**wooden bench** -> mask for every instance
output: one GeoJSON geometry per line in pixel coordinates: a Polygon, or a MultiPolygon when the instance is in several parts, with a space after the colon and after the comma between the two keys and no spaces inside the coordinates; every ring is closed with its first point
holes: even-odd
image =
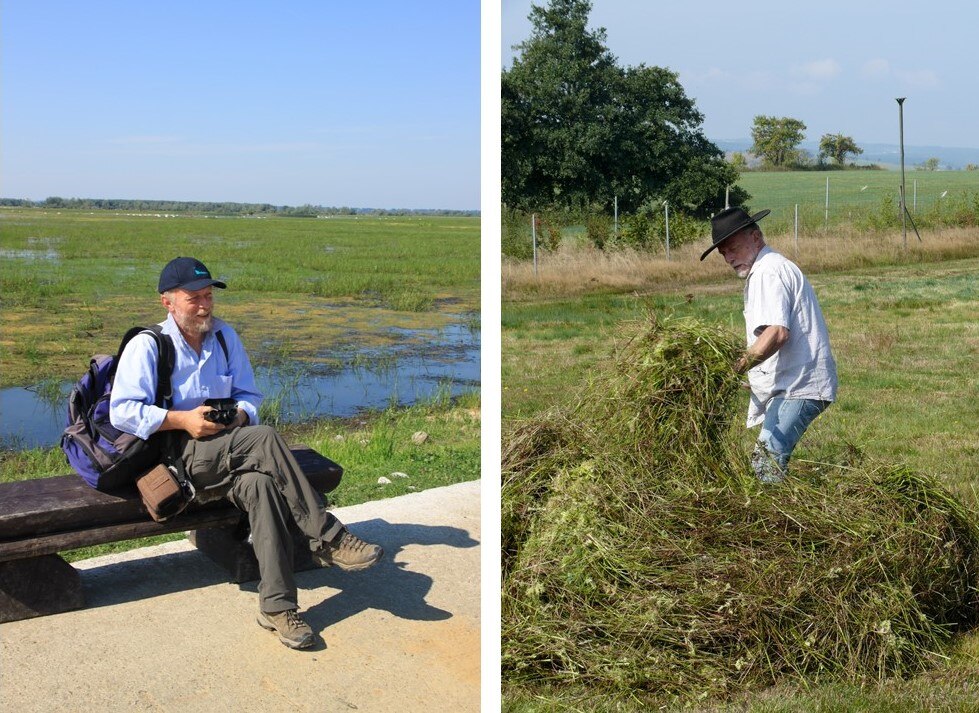
{"type": "MultiPolygon", "coordinates": [[[[83,608],[85,601],[78,572],[57,553],[76,548],[188,530],[190,541],[211,558],[228,569],[231,581],[240,582],[258,579],[257,561],[247,539],[247,516],[223,499],[202,505],[194,505],[165,523],[154,522],[146,512],[135,487],[109,494],[93,490],[76,474],[0,484],[0,623],[83,608]]],[[[331,492],[339,483],[344,471],[339,465],[306,446],[292,446],[292,452],[313,486],[321,493],[331,492]]],[[[294,528],[297,571],[315,566],[310,557],[306,539],[294,528]]]]}

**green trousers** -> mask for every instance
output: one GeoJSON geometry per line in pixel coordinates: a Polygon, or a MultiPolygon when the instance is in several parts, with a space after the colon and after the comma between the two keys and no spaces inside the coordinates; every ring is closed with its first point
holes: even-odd
{"type": "Polygon", "coordinates": [[[272,613],[299,608],[293,567],[293,541],[289,531],[289,519],[293,520],[301,532],[309,538],[310,549],[315,553],[338,534],[343,525],[334,515],[326,510],[322,497],[309,483],[284,440],[269,426],[259,425],[236,428],[201,440],[191,438],[185,433],[175,441],[191,482],[204,500],[223,496],[248,515],[254,551],[258,562],[260,575],[259,591],[261,611],[272,613]]]}

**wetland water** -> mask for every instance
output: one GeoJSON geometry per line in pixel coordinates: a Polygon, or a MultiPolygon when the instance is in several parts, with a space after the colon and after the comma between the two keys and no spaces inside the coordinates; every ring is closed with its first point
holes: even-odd
{"type": "MultiPolygon", "coordinates": [[[[267,401],[279,399],[281,419],[286,422],[297,422],[320,418],[346,418],[371,409],[383,409],[393,405],[405,406],[443,395],[457,396],[480,388],[480,330],[470,325],[454,323],[435,329],[409,329],[393,327],[389,329],[390,342],[384,346],[356,349],[323,364],[277,360],[274,366],[254,365],[257,382],[267,401]]],[[[51,447],[59,444],[67,410],[67,396],[73,382],[61,384],[61,397],[53,400],[43,398],[34,390],[19,387],[0,390],[0,447],[13,448],[51,447]]]]}

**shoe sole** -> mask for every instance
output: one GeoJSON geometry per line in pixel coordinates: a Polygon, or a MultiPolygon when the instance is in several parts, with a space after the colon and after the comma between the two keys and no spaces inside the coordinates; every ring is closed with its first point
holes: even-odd
{"type": "Polygon", "coordinates": [[[261,627],[272,632],[276,633],[281,643],[290,648],[297,649],[309,648],[314,644],[315,638],[312,633],[298,642],[289,639],[283,636],[273,624],[259,616],[256,620],[261,627]]]}

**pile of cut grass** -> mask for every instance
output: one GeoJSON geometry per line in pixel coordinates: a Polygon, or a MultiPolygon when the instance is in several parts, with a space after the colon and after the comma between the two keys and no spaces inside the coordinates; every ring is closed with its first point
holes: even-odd
{"type": "Polygon", "coordinates": [[[739,437],[745,398],[730,366],[740,350],[734,336],[692,320],[650,321],[622,350],[610,366],[591,381],[573,403],[518,426],[505,436],[503,464],[503,675],[508,684],[531,687],[576,684],[594,696],[637,699],[646,704],[676,703],[769,685],[788,675],[815,680],[867,681],[918,673],[944,655],[956,630],[972,624],[978,607],[979,534],[974,517],[932,478],[895,466],[860,461],[799,469],[781,486],[764,486],[754,479],[739,437]]]}

